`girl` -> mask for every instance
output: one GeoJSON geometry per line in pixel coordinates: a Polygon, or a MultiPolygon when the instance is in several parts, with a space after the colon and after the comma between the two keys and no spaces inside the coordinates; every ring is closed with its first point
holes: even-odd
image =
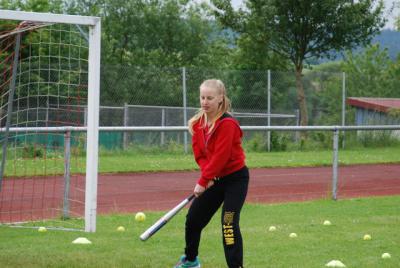
{"type": "Polygon", "coordinates": [[[201,175],[194,188],[194,193],[196,197],[192,203],[186,216],[185,233],[186,248],[185,253],[174,268],[195,267],[200,267],[200,262],[198,256],[198,251],[201,233],[204,227],[208,224],[212,217],[223,203],[221,219],[223,246],[228,267],[233,268],[243,267],[243,249],[242,238],[239,226],[240,215],[247,193],[249,178],[249,173],[245,163],[245,156],[241,144],[242,132],[238,123],[230,114],[230,101],[226,95],[226,89],[221,80],[211,79],[203,82],[200,87],[200,102],[201,108],[198,113],[189,120],[189,130],[192,135],[192,146],[195,159],[201,170],[201,175]]]}

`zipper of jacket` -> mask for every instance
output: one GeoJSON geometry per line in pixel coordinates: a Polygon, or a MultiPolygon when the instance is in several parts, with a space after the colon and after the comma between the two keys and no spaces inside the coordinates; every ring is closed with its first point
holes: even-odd
{"type": "Polygon", "coordinates": [[[213,134],[214,134],[216,130],[219,126],[220,124],[223,120],[224,119],[220,120],[219,120],[217,124],[215,126],[211,133],[209,135],[207,139],[205,135],[203,135],[205,144],[205,149],[207,149],[208,142],[211,138],[213,134]]]}

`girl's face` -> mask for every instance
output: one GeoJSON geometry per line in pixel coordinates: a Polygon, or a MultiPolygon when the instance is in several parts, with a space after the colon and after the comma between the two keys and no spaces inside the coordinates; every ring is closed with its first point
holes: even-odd
{"type": "Polygon", "coordinates": [[[220,103],[222,103],[223,98],[222,94],[219,94],[215,88],[205,87],[204,86],[200,88],[200,103],[202,110],[206,113],[208,118],[212,119],[213,117],[217,115],[218,110],[220,103]]]}

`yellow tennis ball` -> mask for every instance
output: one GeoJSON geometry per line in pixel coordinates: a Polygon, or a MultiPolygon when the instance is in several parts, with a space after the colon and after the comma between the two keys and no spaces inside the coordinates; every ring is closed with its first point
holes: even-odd
{"type": "Polygon", "coordinates": [[[367,234],[365,234],[363,238],[365,240],[371,240],[371,235],[367,234]]]}
{"type": "Polygon", "coordinates": [[[289,237],[292,238],[297,238],[297,234],[295,233],[290,233],[289,237]]]}
{"type": "Polygon", "coordinates": [[[117,229],[117,231],[122,232],[126,231],[124,230],[126,229],[122,226],[119,226],[117,229]]]}
{"type": "Polygon", "coordinates": [[[331,222],[329,220],[325,220],[323,223],[323,225],[328,225],[326,226],[331,225],[331,222]]]}
{"type": "Polygon", "coordinates": [[[137,212],[135,216],[135,220],[138,222],[143,222],[146,218],[145,214],[142,212],[137,212]]]}
{"type": "Polygon", "coordinates": [[[48,230],[44,227],[39,227],[38,230],[38,232],[45,232],[48,230]]]}

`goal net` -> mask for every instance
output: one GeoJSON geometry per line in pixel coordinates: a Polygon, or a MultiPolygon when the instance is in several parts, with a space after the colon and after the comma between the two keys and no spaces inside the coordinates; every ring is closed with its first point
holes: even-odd
{"type": "Polygon", "coordinates": [[[18,226],[83,229],[95,232],[96,220],[98,113],[99,89],[100,26],[98,18],[88,17],[9,11],[0,10],[0,118],[1,130],[0,135],[1,145],[0,188],[0,223],[18,226]]]}

